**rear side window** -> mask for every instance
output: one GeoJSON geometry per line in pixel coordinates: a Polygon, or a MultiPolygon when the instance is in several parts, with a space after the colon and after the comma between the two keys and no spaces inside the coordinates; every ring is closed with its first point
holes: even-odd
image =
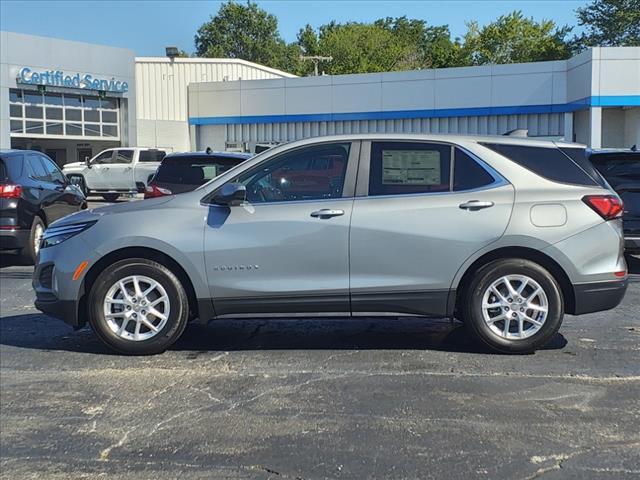
{"type": "Polygon", "coordinates": [[[28,154],[26,158],[27,158],[27,167],[29,171],[29,175],[32,179],[40,181],[49,181],[49,175],[40,159],[38,155],[34,154],[28,154]]]}
{"type": "Polygon", "coordinates": [[[115,153],[115,157],[113,161],[113,163],[118,164],[127,164],[131,163],[133,158],[134,152],[133,150],[116,150],[115,153]]]}
{"type": "Polygon", "coordinates": [[[453,191],[459,191],[470,190],[480,188],[492,184],[495,180],[492,175],[487,172],[480,164],[464,151],[456,148],[455,152],[454,167],[454,174],[453,191]]]}
{"type": "Polygon", "coordinates": [[[393,142],[376,142],[372,143],[369,183],[369,196],[374,196],[408,194],[450,191],[450,179],[451,147],[447,145],[423,143],[393,142]]]}
{"type": "Polygon", "coordinates": [[[144,150],[140,151],[139,162],[161,162],[164,158],[166,154],[164,151],[158,150],[144,150]]]}
{"type": "Polygon", "coordinates": [[[567,155],[579,166],[593,179],[601,186],[605,188],[608,188],[606,181],[597,169],[588,158],[586,148],[575,148],[561,147],[560,150],[567,155]]]}
{"type": "Polygon", "coordinates": [[[154,177],[154,181],[164,183],[173,183],[199,186],[205,183],[238,164],[243,160],[237,159],[219,157],[205,157],[201,156],[191,157],[186,156],[174,157],[169,156],[165,158],[154,177]]]}
{"type": "Polygon", "coordinates": [[[560,149],[553,147],[540,147],[519,145],[483,143],[484,146],[506,157],[540,176],[552,181],[563,183],[591,186],[597,185],[597,182],[591,177],[567,155],[564,154],[560,149]]]}
{"type": "Polygon", "coordinates": [[[24,154],[13,154],[0,157],[0,182],[4,182],[17,181],[22,175],[24,159],[24,154]]]}

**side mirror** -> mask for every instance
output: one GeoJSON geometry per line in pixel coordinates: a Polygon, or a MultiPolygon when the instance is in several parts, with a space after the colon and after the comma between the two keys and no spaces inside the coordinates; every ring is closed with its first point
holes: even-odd
{"type": "Polygon", "coordinates": [[[92,167],[91,164],[90,160],[91,160],[90,158],[86,157],[85,160],[85,164],[87,168],[91,168],[92,167]]]}
{"type": "Polygon", "coordinates": [[[221,205],[234,206],[242,205],[246,198],[246,187],[239,183],[227,183],[220,188],[219,190],[215,192],[212,199],[214,203],[221,205]]]}

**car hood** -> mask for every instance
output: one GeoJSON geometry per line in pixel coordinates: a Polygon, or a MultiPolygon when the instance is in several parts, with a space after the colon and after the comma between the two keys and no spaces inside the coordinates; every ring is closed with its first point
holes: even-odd
{"type": "Polygon", "coordinates": [[[153,210],[159,208],[164,208],[164,205],[174,200],[174,196],[167,196],[139,201],[135,201],[119,203],[80,211],[72,214],[52,223],[51,226],[59,227],[61,226],[99,220],[102,216],[113,215],[135,211],[153,210]]]}
{"type": "Polygon", "coordinates": [[[70,162],[72,163],[67,163],[63,165],[63,171],[66,169],[74,169],[86,167],[86,164],[83,162],[70,162]]]}

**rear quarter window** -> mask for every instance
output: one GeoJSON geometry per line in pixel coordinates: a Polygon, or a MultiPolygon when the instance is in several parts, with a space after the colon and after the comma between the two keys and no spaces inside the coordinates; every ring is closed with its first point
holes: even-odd
{"type": "Polygon", "coordinates": [[[24,159],[24,155],[20,154],[15,154],[11,155],[5,155],[0,157],[0,181],[4,182],[9,181],[15,181],[21,177],[22,175],[24,159]]]}
{"type": "Polygon", "coordinates": [[[508,144],[482,143],[482,145],[502,155],[538,175],[554,182],[588,186],[595,186],[599,184],[594,179],[569,156],[564,153],[557,147],[543,147],[508,144]]]}

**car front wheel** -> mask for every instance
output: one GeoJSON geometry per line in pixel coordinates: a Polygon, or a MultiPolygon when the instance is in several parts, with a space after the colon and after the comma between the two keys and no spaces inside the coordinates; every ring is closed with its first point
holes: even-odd
{"type": "Polygon", "coordinates": [[[117,352],[133,355],[145,355],[163,352],[175,342],[183,332],[189,317],[189,306],[186,292],[179,280],[170,270],[163,265],[147,259],[128,259],[117,262],[106,268],[97,278],[91,289],[89,300],[89,322],[93,330],[102,341],[117,352]]]}
{"type": "Polygon", "coordinates": [[[484,344],[497,351],[508,353],[527,353],[543,347],[558,331],[564,315],[564,303],[560,287],[552,275],[544,268],[535,262],[523,259],[499,259],[488,264],[477,271],[464,294],[461,310],[465,324],[484,344]]]}

